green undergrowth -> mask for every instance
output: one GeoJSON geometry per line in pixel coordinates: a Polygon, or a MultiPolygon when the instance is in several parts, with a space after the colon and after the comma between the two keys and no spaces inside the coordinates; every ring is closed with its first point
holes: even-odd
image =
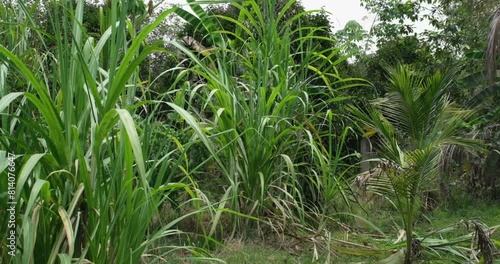
{"type": "Polygon", "coordinates": [[[226,248],[221,251],[217,256],[228,263],[303,263],[312,263],[313,256],[313,252],[299,252],[302,246],[297,246],[295,249],[291,248],[279,248],[276,244],[272,245],[263,241],[252,241],[232,240],[227,243],[226,248]]]}
{"type": "MultiPolygon", "coordinates": [[[[348,227],[332,230],[332,238],[374,249],[383,249],[377,253],[367,254],[359,256],[337,252],[335,256],[331,256],[329,263],[387,263],[382,260],[397,254],[398,249],[403,247],[400,243],[396,243],[399,227],[395,212],[390,208],[384,205],[369,207],[363,220],[352,220],[348,227]],[[364,220],[368,220],[380,230],[376,231],[369,224],[363,223],[364,220]],[[384,238],[380,232],[388,236],[384,238]]],[[[253,237],[248,239],[232,239],[224,242],[224,247],[215,250],[212,254],[228,263],[327,263],[327,253],[323,250],[318,250],[315,255],[313,243],[306,240],[301,241],[297,238],[287,237],[283,239],[273,238],[269,236],[264,238],[253,237]]],[[[471,233],[473,228],[460,221],[469,220],[477,220],[491,227],[500,225],[500,204],[492,202],[477,201],[465,204],[439,207],[434,211],[424,213],[418,220],[415,227],[415,234],[419,237],[429,235],[429,239],[446,239],[450,240],[471,233]],[[432,233],[443,229],[447,232],[432,233]]],[[[461,263],[448,260],[445,252],[440,258],[433,255],[422,254],[415,263],[461,263]]],[[[500,230],[490,229],[492,240],[500,241],[500,230]]],[[[497,253],[494,263],[500,263],[500,257],[497,253]]],[[[464,247],[470,247],[470,243],[464,243],[464,247]]]]}
{"type": "Polygon", "coordinates": [[[437,227],[444,224],[451,222],[457,222],[463,219],[472,218],[476,218],[489,226],[492,226],[500,224],[500,204],[493,202],[488,202],[486,203],[480,203],[472,204],[462,208],[446,208],[437,211],[431,214],[432,223],[430,223],[432,229],[432,226],[437,227]]]}

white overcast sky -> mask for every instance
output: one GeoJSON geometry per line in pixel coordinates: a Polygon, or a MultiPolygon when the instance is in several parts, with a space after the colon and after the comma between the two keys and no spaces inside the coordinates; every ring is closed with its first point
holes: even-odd
{"type": "MultiPolygon", "coordinates": [[[[346,23],[351,20],[355,20],[362,25],[365,30],[369,31],[377,16],[368,12],[365,8],[360,5],[360,0],[303,0],[302,3],[306,10],[317,9],[323,8],[332,14],[330,20],[334,27],[334,31],[343,29],[346,23]]],[[[431,28],[427,22],[418,22],[414,25],[416,32],[421,32],[425,29],[429,29],[431,28]]]]}
{"type": "Polygon", "coordinates": [[[359,0],[303,0],[302,3],[306,10],[317,9],[323,8],[328,12],[332,13],[330,20],[332,22],[335,31],[343,28],[347,22],[351,20],[355,20],[362,25],[364,29],[369,30],[373,22],[375,15],[371,14],[361,6],[359,0]]]}

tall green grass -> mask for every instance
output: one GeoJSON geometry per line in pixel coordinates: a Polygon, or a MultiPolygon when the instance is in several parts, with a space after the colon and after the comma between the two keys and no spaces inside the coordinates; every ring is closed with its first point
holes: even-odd
{"type": "MultiPolygon", "coordinates": [[[[266,0],[262,6],[256,1],[245,1],[243,5],[237,2],[231,3],[240,10],[238,20],[223,16],[213,17],[194,1],[188,1],[194,13],[178,10],[178,14],[205,34],[214,45],[209,53],[199,54],[176,42],[172,43],[195,64],[188,69],[202,79],[192,91],[191,96],[201,98],[202,106],[191,104],[184,106],[169,104],[189,125],[211,154],[211,159],[216,165],[225,182],[221,189],[223,205],[236,212],[259,216],[274,215],[285,221],[296,218],[304,223],[306,217],[305,211],[317,210],[324,205],[332,210],[332,203],[349,203],[349,190],[344,177],[345,170],[342,166],[341,146],[332,146],[333,136],[318,129],[335,126],[332,122],[332,111],[328,108],[333,102],[347,99],[339,96],[336,90],[353,86],[354,79],[341,79],[335,66],[346,59],[338,56],[340,50],[332,39],[314,34],[319,28],[304,28],[292,29],[291,25],[313,11],[299,13],[287,21],[281,20],[295,1],[287,1],[281,10],[275,10],[276,2],[266,0]],[[236,24],[236,32],[229,32],[218,28],[217,19],[224,19],[236,24]],[[319,40],[331,41],[331,48],[317,51],[313,43],[319,40]],[[320,104],[311,100],[311,96],[319,90],[323,99],[320,104]],[[310,195],[320,197],[315,205],[307,202],[306,196],[310,195]],[[323,81],[323,85],[312,85],[318,79],[323,81]]],[[[236,218],[236,226],[242,218],[236,218]]]]}
{"type": "MultiPolygon", "coordinates": [[[[150,230],[149,226],[159,207],[173,190],[181,190],[197,205],[201,204],[197,192],[191,184],[168,182],[168,176],[174,173],[185,175],[179,168],[184,160],[182,149],[173,144],[160,157],[150,152],[154,147],[147,143],[151,134],[149,128],[154,121],[153,115],[141,120],[134,112],[146,102],[136,101],[136,90],[142,82],[139,78],[138,67],[149,54],[162,51],[161,42],[147,44],[147,36],[167,16],[177,9],[169,9],[136,32],[127,14],[129,1],[112,1],[112,5],[101,10],[101,35],[99,39],[88,36],[83,29],[84,0],[77,0],[74,5],[69,1],[34,2],[30,7],[23,1],[2,2],[0,6],[1,24],[0,66],[2,133],[0,156],[6,157],[6,153],[15,153],[16,175],[17,245],[16,256],[11,258],[4,249],[9,230],[2,224],[1,231],[2,263],[71,263],[75,262],[112,263],[137,263],[141,261],[157,262],[166,256],[161,253],[146,255],[148,251],[157,252],[152,243],[167,236],[181,237],[184,233],[173,226],[186,215],[165,224],[158,230],[150,230]],[[45,31],[32,17],[39,10],[46,11],[48,24],[55,30],[53,34],[45,31]]],[[[0,205],[2,210],[7,208],[6,186],[2,180],[0,205]]],[[[204,256],[196,248],[175,246],[168,250],[185,250],[196,256],[204,256]]],[[[1,159],[2,179],[6,173],[6,163],[1,159]]],[[[204,208],[195,205],[192,214],[204,208]]],[[[165,140],[176,141],[173,136],[165,140]]]]}
{"type": "MultiPolygon", "coordinates": [[[[178,223],[201,212],[207,212],[208,219],[197,218],[200,236],[209,242],[220,226],[223,213],[231,212],[233,232],[249,219],[270,223],[274,229],[282,231],[297,222],[307,224],[315,216],[331,214],[340,206],[350,207],[349,168],[342,150],[350,127],[342,127],[340,134],[334,132],[339,109],[331,109],[347,99],[338,91],[357,85],[358,80],[341,77],[336,68],[346,57],[339,57],[341,48],[330,38],[314,34],[323,29],[300,27],[299,20],[315,10],[296,14],[288,21],[282,20],[295,1],[289,1],[278,11],[274,1],[267,1],[261,6],[258,1],[232,2],[239,10],[239,19],[210,16],[196,1],[188,0],[192,13],[176,7],[161,13],[150,24],[139,26],[146,13],[129,13],[131,1],[112,1],[100,10],[100,34],[98,38],[90,37],[83,28],[84,1],[53,1],[48,3],[37,2],[29,6],[20,1],[1,5],[0,81],[2,124],[1,157],[16,153],[17,248],[15,259],[2,250],[2,260],[13,263],[40,263],[70,262],[116,263],[161,262],[174,259],[176,249],[203,260],[207,253],[192,246],[178,246],[167,238],[186,236],[186,243],[191,242],[187,233],[177,229],[178,223]],[[203,31],[214,45],[209,51],[199,55],[177,42],[171,42],[192,62],[192,66],[180,73],[168,94],[177,95],[173,102],[146,100],[152,80],[140,79],[139,67],[151,53],[165,52],[161,42],[148,43],[148,35],[169,15],[175,13],[203,31]],[[199,189],[193,174],[208,163],[214,163],[222,179],[218,203],[211,203],[199,189]],[[189,205],[186,213],[168,222],[151,225],[164,202],[173,200],[172,192],[182,192],[185,198],[182,202],[189,205]],[[156,127],[174,127],[182,120],[189,126],[192,142],[184,144],[173,134],[157,132],[156,127]],[[194,142],[201,142],[210,154],[210,159],[193,167],[187,154],[194,142]],[[159,124],[156,118],[165,103],[177,114],[168,116],[168,124],[159,124]],[[37,10],[43,10],[52,31],[46,30],[33,17],[37,10]],[[218,27],[217,19],[224,19],[236,24],[236,32],[228,32],[218,27]],[[201,76],[201,83],[178,85],[187,73],[201,76]],[[314,44],[318,40],[331,42],[331,48],[319,51],[314,44]],[[145,92],[137,98],[139,89],[145,92]]],[[[0,206],[7,209],[6,187],[2,184],[0,206]]],[[[2,177],[6,172],[7,162],[0,161],[2,177]]],[[[0,229],[3,239],[9,230],[3,225],[0,229]]]]}

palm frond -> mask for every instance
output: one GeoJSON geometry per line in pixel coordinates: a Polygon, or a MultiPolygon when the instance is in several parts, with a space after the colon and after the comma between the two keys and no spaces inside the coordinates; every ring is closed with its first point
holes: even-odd
{"type": "Polygon", "coordinates": [[[462,109],[453,104],[446,92],[452,81],[453,72],[445,74],[438,72],[427,78],[423,78],[409,66],[399,65],[395,67],[387,69],[389,73],[389,93],[386,97],[372,101],[366,112],[352,106],[351,113],[367,127],[375,131],[379,141],[379,154],[382,159],[375,171],[376,176],[368,179],[368,189],[388,199],[396,208],[400,216],[406,231],[407,249],[405,263],[409,263],[411,257],[413,234],[413,223],[418,212],[422,191],[430,184],[437,174],[440,162],[444,156],[444,148],[449,145],[457,145],[470,148],[480,148],[478,141],[460,137],[459,134],[466,118],[472,113],[468,110],[462,109]]]}

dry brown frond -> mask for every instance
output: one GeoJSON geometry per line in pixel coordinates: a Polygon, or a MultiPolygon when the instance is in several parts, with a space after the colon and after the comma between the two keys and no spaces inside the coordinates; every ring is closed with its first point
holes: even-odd
{"type": "Polygon", "coordinates": [[[474,240],[477,241],[477,245],[483,257],[484,262],[482,263],[489,264],[493,264],[495,248],[495,244],[493,242],[490,237],[490,231],[488,227],[484,224],[478,221],[472,220],[467,222],[468,227],[470,224],[474,229],[474,240]]]}

